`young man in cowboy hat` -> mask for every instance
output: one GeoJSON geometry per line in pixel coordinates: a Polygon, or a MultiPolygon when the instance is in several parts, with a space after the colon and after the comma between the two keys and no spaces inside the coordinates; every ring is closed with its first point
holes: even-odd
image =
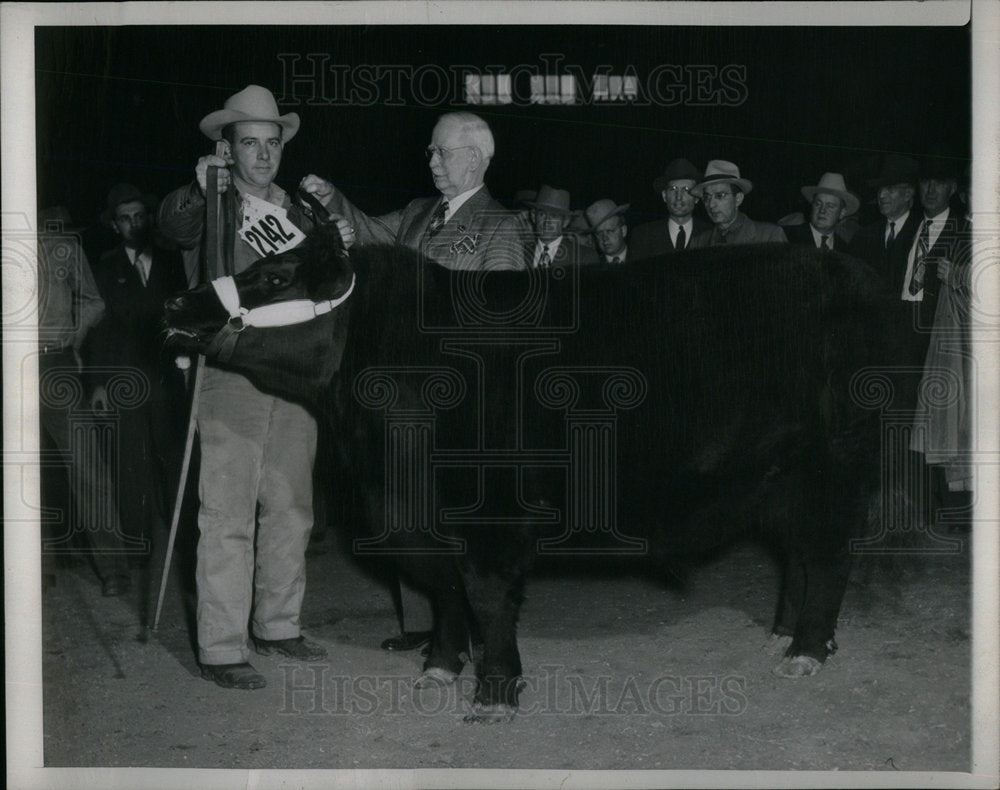
{"type": "Polygon", "coordinates": [[[568,191],[542,185],[535,198],[524,202],[531,208],[530,217],[532,233],[525,245],[525,258],[528,268],[547,268],[552,265],[574,265],[595,263],[597,259],[593,249],[581,244],[577,236],[568,230],[575,214],[570,208],[570,195],[568,191]]]}
{"type": "Polygon", "coordinates": [[[425,153],[438,195],[414,200],[404,208],[379,217],[370,217],[355,206],[329,182],[312,176],[302,180],[301,187],[316,196],[327,208],[347,218],[356,231],[359,244],[399,244],[418,251],[446,268],[465,270],[524,269],[523,235],[512,213],[491,197],[483,181],[495,151],[493,136],[487,122],[468,111],[443,114],[437,121],[425,153]]]}
{"type": "Polygon", "coordinates": [[[653,186],[667,207],[668,217],[640,225],[632,231],[629,246],[632,259],[637,260],[654,257],[689,248],[695,235],[709,229],[711,225],[702,219],[693,217],[693,213],[699,199],[691,192],[703,175],[687,159],[677,158],[668,163],[663,174],[655,179],[653,186]]]}
{"type": "Polygon", "coordinates": [[[91,336],[90,355],[91,408],[101,411],[115,407],[119,419],[117,481],[119,508],[129,536],[144,544],[166,535],[168,493],[176,475],[177,447],[174,437],[184,429],[178,425],[178,404],[183,403],[183,379],[173,362],[163,356],[160,334],[164,300],[187,287],[180,252],[166,249],[154,240],[153,217],[159,201],[130,184],[120,183],[111,188],[101,220],[112,227],[121,242],[103,254],[94,276],[106,307],[104,316],[91,336]],[[123,370],[139,375],[149,388],[143,401],[120,409],[108,396],[108,383],[123,370]]]}
{"type": "Polygon", "coordinates": [[[741,177],[737,165],[724,160],[713,160],[708,163],[704,177],[692,190],[693,194],[702,200],[714,228],[696,235],[693,247],[706,247],[727,244],[745,244],[779,242],[788,242],[781,228],[776,225],[751,220],[739,210],[745,196],[754,188],[751,181],[741,177]]]}
{"type": "Polygon", "coordinates": [[[601,199],[590,205],[585,211],[585,218],[594,238],[601,262],[618,265],[625,263],[628,256],[628,247],[626,241],[628,230],[627,224],[622,215],[629,208],[630,204],[619,205],[609,199],[601,199]]]}
{"type": "MultiPolygon", "coordinates": [[[[247,626],[253,607],[253,642],[257,652],[311,661],[324,659],[326,648],[301,636],[299,620],[305,585],[305,551],[312,524],[312,476],[317,430],[315,420],[302,406],[259,391],[246,377],[208,364],[204,372],[198,417],[201,451],[199,538],[196,575],[199,659],[203,676],[223,687],[249,689],[265,686],[265,678],[250,665],[247,626]]],[[[219,168],[218,189],[223,192],[223,260],[204,273],[206,280],[242,271],[267,252],[281,252],[300,243],[311,222],[275,182],[284,147],[299,130],[298,114],[280,115],[272,93],[254,84],[227,99],[223,109],[206,115],[198,125],[207,139],[224,142],[221,155],[202,156],[195,167],[195,181],[166,196],[159,213],[161,232],[184,248],[205,246],[207,171],[212,165],[219,168]],[[285,241],[265,250],[255,228],[265,215],[269,224],[280,223],[285,241]]],[[[337,222],[347,245],[354,240],[347,222],[337,222]]]]}
{"type": "Polygon", "coordinates": [[[843,176],[838,173],[824,173],[816,186],[802,186],[801,193],[811,206],[809,223],[787,226],[783,229],[790,243],[802,246],[810,246],[822,249],[845,251],[847,246],[847,240],[842,237],[840,229],[842,221],[857,212],[860,202],[856,196],[847,190],[843,176]]]}

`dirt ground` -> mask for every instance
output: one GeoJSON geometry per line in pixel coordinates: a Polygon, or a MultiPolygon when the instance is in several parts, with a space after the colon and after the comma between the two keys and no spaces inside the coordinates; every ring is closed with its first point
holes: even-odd
{"type": "Polygon", "coordinates": [[[189,621],[192,601],[183,547],[176,578],[172,578],[159,631],[146,639],[138,620],[137,591],[123,598],[104,599],[88,566],[64,567],[43,599],[45,765],[50,766],[139,766],[225,768],[349,768],[760,769],[967,771],[970,765],[969,554],[908,559],[894,577],[869,561],[857,568],[844,603],[837,635],[840,649],[815,678],[797,680],[778,679],[770,670],[777,660],[765,647],[777,593],[777,568],[764,549],[747,543],[713,559],[678,587],[626,569],[542,567],[529,582],[519,632],[525,679],[519,715],[504,725],[464,725],[472,690],[468,668],[454,687],[416,691],[411,685],[420,668],[417,653],[391,654],[378,649],[381,640],[397,631],[388,593],[336,547],[308,561],[309,582],[303,616],[305,631],[329,647],[329,661],[309,666],[257,655],[251,661],[268,678],[267,688],[250,692],[221,689],[198,676],[189,621]]]}

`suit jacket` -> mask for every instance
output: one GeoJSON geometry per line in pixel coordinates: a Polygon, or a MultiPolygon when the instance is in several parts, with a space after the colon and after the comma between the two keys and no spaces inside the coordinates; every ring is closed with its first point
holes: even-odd
{"type": "MultiPolygon", "coordinates": [[[[807,223],[797,225],[785,226],[783,230],[789,242],[794,245],[816,248],[816,244],[812,233],[811,226],[807,223]]],[[[843,236],[835,229],[830,235],[829,241],[833,250],[841,252],[847,252],[848,245],[843,236]]]]}
{"type": "MultiPolygon", "coordinates": [[[[144,287],[138,274],[122,244],[102,255],[99,266],[95,270],[95,278],[106,307],[104,317],[92,334],[88,359],[91,365],[137,368],[147,375],[154,386],[164,378],[175,376],[172,361],[162,357],[163,342],[161,327],[165,300],[187,288],[183,262],[179,253],[154,246],[152,250],[152,262],[147,283],[144,287]]],[[[106,384],[110,374],[97,372],[90,377],[93,386],[106,384]]]]}
{"type": "Polygon", "coordinates": [[[753,221],[738,211],[736,217],[724,234],[715,224],[708,230],[697,234],[690,247],[699,248],[728,244],[745,244],[787,242],[787,238],[779,226],[768,223],[753,221]]]}
{"type": "Polygon", "coordinates": [[[886,248],[884,242],[886,229],[888,224],[885,218],[861,227],[855,235],[849,248],[849,253],[869,263],[883,276],[887,286],[897,295],[901,293],[906,270],[909,251],[922,220],[922,214],[914,207],[902,227],[897,226],[894,241],[886,248]]]}
{"type": "Polygon", "coordinates": [[[378,217],[370,217],[355,206],[336,189],[327,209],[346,217],[355,228],[358,244],[398,244],[420,252],[446,268],[460,270],[524,269],[523,237],[513,214],[492,198],[484,184],[479,191],[466,200],[433,237],[429,232],[430,219],[441,200],[441,196],[415,199],[404,208],[378,217]]]}
{"type": "MultiPolygon", "coordinates": [[[[656,257],[676,251],[669,233],[669,218],[664,218],[637,226],[628,236],[630,261],[656,257]]],[[[686,242],[685,249],[690,249],[694,238],[699,234],[711,229],[711,223],[696,217],[693,220],[692,232],[686,242]]]]}
{"type": "MultiPolygon", "coordinates": [[[[599,257],[595,249],[585,243],[575,234],[568,232],[564,234],[552,264],[556,266],[577,265],[588,265],[598,263],[599,257]]],[[[531,231],[523,245],[525,268],[532,268],[537,240],[531,231]]]]}

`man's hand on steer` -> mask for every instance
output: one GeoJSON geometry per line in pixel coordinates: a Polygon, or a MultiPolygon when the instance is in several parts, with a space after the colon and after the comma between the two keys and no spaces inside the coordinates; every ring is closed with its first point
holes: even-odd
{"type": "MultiPolygon", "coordinates": [[[[301,180],[299,187],[302,191],[311,194],[325,206],[329,205],[335,189],[331,183],[313,174],[309,174],[301,180]]],[[[331,214],[332,218],[335,222],[342,238],[345,249],[350,249],[356,239],[355,229],[347,219],[339,215],[331,214]]]]}
{"type": "Polygon", "coordinates": [[[197,183],[200,190],[204,196],[207,192],[207,172],[208,168],[214,166],[219,168],[218,177],[218,189],[219,193],[225,192],[229,185],[231,178],[228,168],[229,162],[225,159],[216,155],[206,155],[199,159],[195,170],[197,183]]]}

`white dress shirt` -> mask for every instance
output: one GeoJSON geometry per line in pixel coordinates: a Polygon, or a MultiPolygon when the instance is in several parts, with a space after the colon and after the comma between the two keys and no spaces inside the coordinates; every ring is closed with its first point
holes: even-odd
{"type": "Polygon", "coordinates": [[[926,217],[922,220],[908,254],[907,270],[904,278],[901,298],[906,301],[913,301],[918,302],[922,301],[924,292],[922,287],[916,294],[910,294],[910,285],[914,272],[915,254],[923,228],[923,222],[929,222],[928,231],[928,251],[932,248],[938,239],[949,217],[949,209],[948,208],[931,219],[926,217]]]}
{"type": "Polygon", "coordinates": [[[681,224],[677,223],[672,217],[668,221],[668,230],[672,244],[676,249],[676,242],[679,231],[683,226],[685,233],[685,249],[689,246],[693,235],[693,221],[690,217],[685,223],[681,224]]]}
{"type": "Polygon", "coordinates": [[[448,208],[445,214],[444,222],[449,221],[462,205],[476,193],[483,188],[484,184],[481,184],[452,198],[444,198],[448,203],[448,208]]]}
{"type": "Polygon", "coordinates": [[[544,242],[540,239],[536,241],[535,249],[532,264],[532,268],[538,268],[543,253],[548,252],[550,265],[556,261],[556,255],[563,239],[561,235],[553,240],[548,242],[544,242]]]}

